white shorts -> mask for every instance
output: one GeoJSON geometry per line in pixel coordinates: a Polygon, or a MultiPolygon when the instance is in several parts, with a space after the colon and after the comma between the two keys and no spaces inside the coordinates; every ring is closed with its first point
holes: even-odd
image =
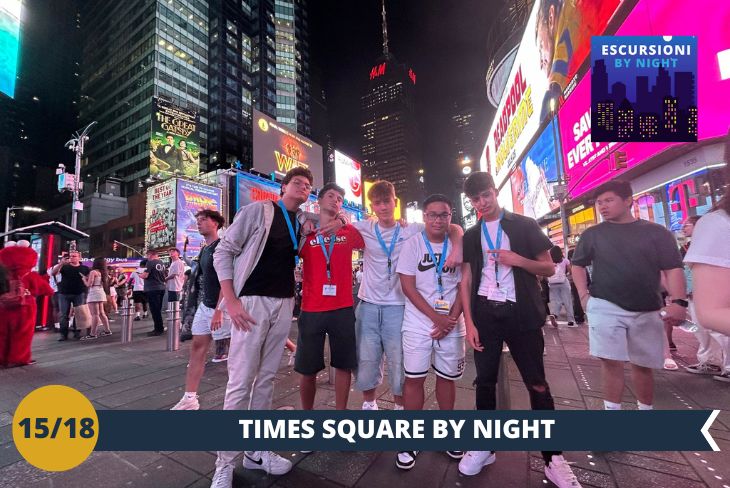
{"type": "Polygon", "coordinates": [[[437,375],[445,379],[455,381],[462,377],[465,366],[465,336],[448,336],[440,340],[436,340],[425,334],[404,330],[402,334],[403,342],[403,360],[406,378],[422,378],[426,376],[431,366],[437,375]]]}
{"type": "Polygon", "coordinates": [[[191,330],[193,336],[212,335],[214,340],[218,340],[228,338],[231,336],[231,319],[226,311],[223,312],[221,328],[211,332],[211,322],[215,309],[208,307],[201,303],[198,307],[195,314],[192,325],[191,330]]]}

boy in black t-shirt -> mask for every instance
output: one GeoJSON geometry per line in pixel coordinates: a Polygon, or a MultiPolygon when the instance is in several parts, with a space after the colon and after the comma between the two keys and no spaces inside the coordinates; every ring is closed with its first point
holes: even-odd
{"type": "Polygon", "coordinates": [[[663,226],[635,218],[632,213],[633,195],[630,183],[614,179],[595,190],[597,208],[605,221],[588,229],[582,234],[572,259],[574,281],[590,324],[590,353],[602,360],[604,407],[608,410],[620,410],[624,384],[624,362],[630,362],[639,410],[653,409],[653,369],[661,369],[663,365],[665,337],[663,321],[673,325],[685,319],[687,306],[686,285],[682,260],[674,236],[663,226]],[[671,304],[665,307],[660,291],[660,282],[663,274],[671,304]],[[593,265],[589,292],[585,267],[593,265]]]}

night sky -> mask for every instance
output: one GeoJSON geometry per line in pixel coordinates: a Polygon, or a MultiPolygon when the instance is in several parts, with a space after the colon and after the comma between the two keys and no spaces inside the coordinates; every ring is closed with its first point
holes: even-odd
{"type": "MultiPolygon", "coordinates": [[[[485,120],[490,122],[494,111],[487,99],[485,78],[488,65],[486,39],[496,13],[502,6],[504,0],[386,0],[388,23],[389,49],[398,61],[412,67],[417,75],[417,109],[419,117],[424,165],[427,175],[427,192],[446,191],[439,184],[457,166],[451,161],[450,106],[459,95],[475,94],[480,102],[485,120]]],[[[323,69],[330,128],[334,146],[356,158],[360,158],[360,98],[368,87],[370,69],[382,53],[381,0],[336,1],[332,0],[311,0],[310,20],[311,62],[323,69]]]]}

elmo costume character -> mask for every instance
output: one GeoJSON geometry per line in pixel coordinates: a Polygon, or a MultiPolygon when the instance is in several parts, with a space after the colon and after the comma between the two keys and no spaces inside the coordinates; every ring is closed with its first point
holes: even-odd
{"type": "Polygon", "coordinates": [[[31,344],[35,328],[36,314],[36,297],[46,295],[52,296],[53,292],[47,280],[32,270],[37,261],[38,255],[29,245],[29,241],[21,241],[17,243],[8,241],[0,252],[0,263],[6,268],[8,291],[0,296],[0,313],[2,317],[0,321],[0,367],[10,367],[26,365],[32,363],[31,354],[31,344]]]}

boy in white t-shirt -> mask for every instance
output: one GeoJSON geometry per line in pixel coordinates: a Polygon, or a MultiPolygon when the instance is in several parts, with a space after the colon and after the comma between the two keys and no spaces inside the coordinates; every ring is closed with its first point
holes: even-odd
{"type": "MultiPolygon", "coordinates": [[[[445,266],[446,257],[452,244],[447,235],[452,213],[452,205],[445,195],[431,195],[424,203],[425,230],[406,241],[402,249],[397,269],[406,301],[402,332],[405,377],[404,394],[405,408],[409,410],[422,410],[424,402],[424,382],[431,366],[437,375],[436,396],[441,410],[453,410],[455,400],[455,381],[461,378],[465,363],[465,326],[463,321],[459,287],[461,273],[459,268],[445,266]]],[[[403,451],[398,454],[396,465],[402,469],[412,469],[418,451],[403,451]]],[[[453,459],[462,459],[463,451],[446,451],[453,459]]]]}

